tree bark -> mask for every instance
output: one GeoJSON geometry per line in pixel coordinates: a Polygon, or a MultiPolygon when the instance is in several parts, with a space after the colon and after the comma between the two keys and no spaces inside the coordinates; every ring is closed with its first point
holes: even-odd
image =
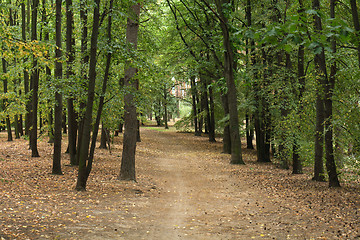
{"type": "MultiPolygon", "coordinates": [[[[7,63],[5,59],[3,57],[2,59],[2,64],[3,72],[5,75],[5,77],[3,77],[3,87],[4,93],[7,93],[8,89],[8,82],[6,74],[7,72],[7,63]]],[[[7,115],[6,118],[6,124],[7,134],[8,138],[7,141],[13,141],[11,128],[11,124],[9,115],[7,115]]],[[[8,102],[5,98],[3,101],[3,109],[6,110],[8,103],[8,102]]]]}
{"type": "Polygon", "coordinates": [[[196,87],[195,76],[191,76],[190,78],[191,84],[192,104],[192,107],[194,123],[195,131],[195,136],[198,136],[198,116],[197,111],[196,96],[197,92],[196,87]]]}
{"type": "MultiPolygon", "coordinates": [[[[298,51],[298,59],[297,65],[298,71],[297,75],[298,79],[299,89],[298,100],[299,98],[298,104],[299,104],[297,113],[300,117],[300,123],[302,120],[302,113],[303,107],[302,100],[305,89],[305,66],[304,68],[305,56],[304,45],[300,45],[298,51]]],[[[299,147],[300,149],[298,138],[298,133],[295,133],[294,136],[293,150],[293,154],[292,158],[293,162],[292,167],[293,167],[292,172],[294,174],[302,174],[303,172],[302,168],[302,164],[299,153],[299,147]]],[[[299,8],[298,13],[303,17],[305,11],[302,0],[299,0],[299,8]]],[[[300,131],[300,127],[298,125],[298,131],[300,131]]]]}
{"type": "Polygon", "coordinates": [[[166,87],[164,86],[163,92],[164,96],[163,103],[164,110],[163,119],[165,127],[165,129],[169,129],[168,124],[168,107],[167,109],[168,93],[166,87]]]}
{"type": "MultiPolygon", "coordinates": [[[[101,119],[102,112],[104,104],[105,94],[106,94],[107,84],[109,77],[111,62],[112,55],[111,51],[109,51],[106,56],[106,62],[102,88],[101,95],[99,100],[99,104],[92,137],[88,163],[92,164],[94,156],[94,154],[98,132],[99,127],[101,119]]],[[[109,13],[110,11],[109,17],[108,15],[107,37],[107,41],[110,46],[111,42],[112,34],[111,36],[112,20],[113,0],[110,0],[109,13]]],[[[103,124],[102,125],[101,143],[100,148],[106,149],[106,143],[110,140],[108,136],[109,131],[105,128],[103,124]]],[[[109,145],[109,150],[110,148],[110,143],[109,145]]],[[[89,166],[91,169],[91,165],[89,166]]]]}
{"type": "MultiPolygon", "coordinates": [[[[251,118],[249,113],[247,113],[246,116],[246,133],[247,149],[254,149],[253,142],[254,135],[252,123],[251,125],[251,118]]],[[[252,24],[252,9],[251,0],[247,0],[246,3],[245,11],[246,17],[247,27],[250,28],[252,24]]],[[[250,38],[250,43],[248,39],[246,43],[247,46],[246,51],[247,59],[247,65],[249,65],[253,62],[251,61],[253,54],[254,53],[252,53],[254,45],[254,41],[250,38]],[[250,44],[250,48],[248,47],[250,44]]]]}
{"type": "MultiPolygon", "coordinates": [[[[335,61],[331,64],[330,71],[330,75],[326,83],[325,90],[325,148],[326,156],[325,154],[326,162],[326,166],[329,179],[329,187],[340,187],[340,183],[338,177],[334,156],[334,152],[333,145],[334,147],[333,138],[333,125],[332,121],[333,115],[332,110],[333,102],[332,98],[336,80],[336,76],[337,70],[336,62],[335,61]]],[[[333,20],[335,17],[335,0],[330,0],[330,16],[333,20]]],[[[335,55],[337,50],[336,45],[336,41],[334,37],[331,41],[331,49],[335,55]]]]}
{"type": "MultiPolygon", "coordinates": [[[[124,132],[123,149],[122,156],[120,173],[119,178],[121,180],[131,180],[136,181],[135,166],[135,156],[137,136],[137,116],[134,96],[134,92],[137,88],[136,84],[137,80],[134,78],[137,71],[137,69],[130,66],[128,62],[126,65],[124,82],[125,86],[128,90],[124,98],[125,105],[124,120],[124,124],[125,128],[124,132]]],[[[129,16],[127,22],[126,37],[126,41],[132,45],[133,49],[137,49],[138,32],[139,26],[140,4],[135,4],[130,7],[129,16]]]]}
{"type": "MultiPolygon", "coordinates": [[[[39,77],[38,61],[35,56],[33,56],[32,70],[30,79],[32,92],[31,98],[32,100],[31,115],[30,113],[31,121],[30,144],[31,151],[32,153],[32,157],[40,157],[37,147],[37,122],[38,100],[39,77]]],[[[31,29],[31,41],[37,41],[37,16],[38,12],[39,0],[32,0],[31,29]]]]}
{"type": "Polygon", "coordinates": [[[226,0],[217,0],[215,1],[220,19],[219,18],[222,31],[223,38],[224,52],[224,74],[226,81],[228,90],[229,112],[230,119],[229,122],[230,126],[231,146],[231,164],[245,164],[242,158],[241,147],[241,142],[239,130],[239,123],[237,105],[237,96],[235,83],[234,78],[234,62],[232,45],[228,24],[228,20],[225,16],[223,10],[223,3],[230,3],[226,0]]]}
{"type": "Polygon", "coordinates": [[[215,135],[215,107],[213,94],[213,90],[212,86],[209,86],[208,91],[209,89],[209,108],[210,114],[209,131],[209,141],[212,142],[216,142],[215,135]]]}
{"type": "MultiPolygon", "coordinates": [[[[231,154],[231,139],[229,122],[227,119],[223,132],[223,153],[230,154],[231,154]]],[[[221,98],[224,111],[224,115],[226,118],[229,114],[229,110],[228,95],[223,93],[221,93],[221,98]]]]}
{"type": "MultiPolygon", "coordinates": [[[[327,80],[327,73],[325,59],[325,55],[323,47],[321,45],[322,49],[319,54],[316,54],[314,60],[315,60],[316,78],[317,87],[316,92],[316,116],[315,139],[315,154],[314,175],[313,180],[318,181],[324,181],[325,179],[324,175],[323,158],[324,126],[325,115],[324,114],[324,86],[327,80]]],[[[315,30],[319,35],[322,30],[321,18],[315,14],[314,17],[314,24],[315,30]]],[[[320,10],[320,4],[319,0],[313,0],[313,8],[316,12],[320,10]]]]}
{"type": "Polygon", "coordinates": [[[246,114],[245,120],[246,122],[246,135],[247,149],[254,149],[253,142],[254,136],[253,127],[251,125],[251,120],[249,114],[246,114]]]}
{"type": "Polygon", "coordinates": [[[108,131],[102,123],[101,133],[100,144],[99,148],[102,149],[107,149],[107,138],[106,134],[107,135],[106,131],[108,131]]]}
{"type": "Polygon", "coordinates": [[[56,20],[55,29],[56,27],[55,35],[56,40],[55,59],[55,76],[56,80],[55,93],[55,116],[54,139],[54,146],[53,163],[52,174],[62,175],[61,164],[61,154],[62,132],[62,117],[63,105],[62,100],[61,87],[60,83],[62,76],[62,61],[61,63],[62,51],[61,26],[62,15],[61,10],[62,4],[62,0],[56,0],[56,20]]]}
{"type": "MultiPolygon", "coordinates": [[[[80,19],[82,28],[81,41],[81,71],[83,74],[82,78],[84,79],[83,89],[85,90],[86,89],[85,82],[87,82],[88,78],[87,72],[88,70],[87,68],[89,60],[88,47],[88,37],[87,18],[88,12],[87,10],[88,6],[85,1],[80,1],[80,19]]],[[[76,165],[78,165],[80,156],[79,155],[82,139],[83,134],[84,118],[84,114],[80,111],[79,115],[78,132],[77,146],[76,155],[76,165]]],[[[86,103],[82,100],[79,101],[80,109],[85,109],[86,107],[86,103]]]]}
{"type": "MultiPolygon", "coordinates": [[[[74,47],[75,41],[73,37],[74,20],[73,13],[73,7],[72,0],[66,0],[66,40],[67,62],[67,66],[66,77],[68,80],[69,85],[72,81],[71,79],[74,74],[73,71],[72,66],[75,59],[75,49],[74,47]]],[[[68,122],[68,140],[70,160],[70,165],[78,165],[76,158],[76,149],[77,127],[76,116],[74,108],[74,100],[71,94],[67,100],[68,122]]]]}
{"type": "MultiPolygon", "coordinates": [[[[49,111],[47,115],[48,135],[49,138],[48,143],[54,143],[54,138],[53,119],[53,109],[50,107],[49,111]]],[[[46,27],[49,23],[48,16],[46,11],[47,7],[46,0],[42,0],[42,22],[46,27]]],[[[50,86],[52,81],[51,76],[51,70],[48,64],[45,68],[46,77],[46,81],[49,86],[50,86]]],[[[44,33],[44,41],[49,44],[50,37],[49,30],[45,28],[44,33]]],[[[48,53],[44,57],[48,60],[50,60],[50,57],[48,53]]],[[[50,105],[50,99],[46,102],[50,105]]]]}
{"type": "MultiPolygon", "coordinates": [[[[25,123],[25,135],[29,136],[30,130],[30,125],[31,125],[30,121],[31,105],[31,101],[28,99],[26,99],[26,104],[25,123]]],[[[26,40],[26,30],[27,26],[26,21],[26,9],[25,2],[22,2],[21,5],[22,28],[22,39],[24,42],[25,44],[26,40]]],[[[26,96],[29,92],[29,80],[30,82],[29,75],[28,71],[25,67],[23,71],[24,85],[24,92],[26,96]]],[[[24,63],[28,60],[24,59],[23,61],[24,63]]]]}
{"type": "Polygon", "coordinates": [[[90,57],[88,89],[87,98],[86,111],[84,116],[84,120],[82,133],[81,144],[79,154],[79,169],[76,187],[76,190],[81,191],[86,191],[86,185],[92,166],[92,161],[88,161],[89,153],[89,149],[91,128],[93,107],[95,92],[96,70],[97,54],[97,50],[99,29],[100,15],[99,11],[100,5],[100,0],[95,0],[93,19],[93,25],[91,38],[90,57]]]}

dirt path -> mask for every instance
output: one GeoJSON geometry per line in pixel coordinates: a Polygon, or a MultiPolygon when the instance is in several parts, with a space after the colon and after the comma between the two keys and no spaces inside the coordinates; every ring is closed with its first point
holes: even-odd
{"type": "MultiPolygon", "coordinates": [[[[196,239],[310,239],[350,239],[350,235],[344,233],[344,227],[340,225],[342,217],[334,213],[329,216],[321,214],[321,209],[316,209],[317,205],[316,199],[311,199],[312,203],[305,199],[300,199],[304,194],[299,187],[298,198],[292,198],[289,190],[283,189],[278,185],[282,183],[286,186],[286,181],[280,178],[286,177],[296,181],[304,181],[303,186],[308,181],[307,176],[292,176],[286,171],[277,169],[270,165],[257,165],[250,161],[249,157],[254,157],[254,152],[245,152],[244,156],[249,163],[245,166],[235,166],[229,164],[229,156],[221,153],[221,143],[212,144],[208,143],[206,138],[172,132],[164,132],[153,130],[143,130],[142,134],[143,142],[138,145],[138,169],[139,183],[150,181],[150,190],[141,190],[134,188],[136,197],[131,199],[132,205],[127,205],[130,216],[125,220],[126,226],[121,221],[113,223],[113,228],[122,233],[116,237],[112,235],[107,239],[196,239]],[[274,176],[273,171],[283,174],[274,176]],[[277,179],[271,182],[271,175],[277,179]],[[340,221],[334,222],[335,215],[340,221]]],[[[353,228],[347,230],[357,237],[355,230],[359,230],[359,221],[355,215],[352,220],[354,224],[353,228]]],[[[323,184],[324,192],[317,192],[324,195],[333,193],[323,184]]],[[[330,206],[323,211],[329,211],[334,206],[330,206]]],[[[95,237],[93,233],[87,239],[95,237]]],[[[103,234],[98,238],[104,238],[103,234]]]]}
{"type": "MultiPolygon", "coordinates": [[[[20,150],[8,151],[1,156],[0,167],[0,179],[6,180],[1,187],[3,194],[0,198],[0,239],[122,239],[126,240],[149,239],[159,240],[186,239],[326,239],[355,239],[360,237],[360,216],[359,189],[328,189],[326,184],[312,183],[307,175],[294,176],[269,164],[263,165],[253,163],[254,152],[244,150],[243,155],[247,165],[243,166],[229,165],[229,156],[221,153],[221,143],[208,143],[206,138],[172,132],[164,132],[151,129],[142,129],[142,141],[137,148],[137,182],[124,182],[116,180],[119,169],[121,149],[121,142],[115,141],[111,155],[105,150],[98,150],[92,175],[89,180],[87,192],[79,193],[73,190],[76,177],[76,169],[63,165],[64,176],[44,175],[51,163],[51,146],[41,143],[43,160],[39,161],[31,158],[23,159],[19,167],[13,157],[20,150]],[[35,169],[39,172],[35,176],[25,174],[35,169]],[[22,176],[15,173],[22,170],[22,176]]],[[[15,148],[21,148],[18,142],[15,148]]]]}

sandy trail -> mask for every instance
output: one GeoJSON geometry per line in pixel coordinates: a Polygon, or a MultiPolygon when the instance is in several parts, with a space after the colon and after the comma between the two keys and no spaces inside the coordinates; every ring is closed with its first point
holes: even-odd
{"type": "Polygon", "coordinates": [[[126,239],[239,239],[250,234],[266,236],[258,232],[264,224],[253,223],[260,229],[253,229],[251,222],[248,218],[255,215],[259,209],[256,205],[262,200],[253,198],[261,194],[255,192],[249,193],[246,185],[239,182],[237,178],[231,175],[231,170],[227,155],[219,154],[219,144],[214,144],[213,149],[203,149],[204,138],[198,138],[194,140],[193,136],[176,134],[167,132],[152,131],[143,131],[143,143],[140,143],[138,149],[140,153],[148,151],[153,154],[140,164],[138,174],[151,176],[158,193],[152,197],[135,200],[135,205],[130,212],[137,216],[136,231],[132,228],[124,230],[122,237],[126,239]],[[247,225],[250,225],[251,233],[243,231],[248,229],[247,225]],[[244,216],[240,222],[239,215],[244,216]]]}

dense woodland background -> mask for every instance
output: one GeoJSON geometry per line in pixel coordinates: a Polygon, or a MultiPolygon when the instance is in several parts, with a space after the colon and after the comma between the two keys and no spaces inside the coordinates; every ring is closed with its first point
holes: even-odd
{"type": "Polygon", "coordinates": [[[247,142],[247,148],[257,148],[257,162],[273,162],[282,168],[291,169],[294,174],[302,174],[304,165],[313,167],[313,180],[328,181],[330,186],[339,187],[341,180],[359,180],[360,122],[360,41],[359,6],[356,0],[297,0],[214,0],[119,1],[85,0],[5,0],[0,4],[1,58],[1,110],[2,128],[8,130],[8,141],[23,137],[29,139],[32,157],[39,157],[37,142],[39,137],[48,137],[50,142],[54,142],[53,174],[61,174],[61,152],[68,151],[71,165],[80,165],[76,190],[84,190],[91,170],[98,130],[101,123],[102,148],[125,127],[122,160],[119,179],[135,180],[135,157],[136,141],[140,141],[139,126],[148,119],[155,119],[158,126],[167,126],[169,119],[177,118],[176,128],[183,131],[194,131],[196,135],[207,134],[211,143],[219,133],[223,138],[223,152],[231,154],[231,164],[244,164],[241,151],[241,139],[247,142]],[[67,133],[68,149],[61,149],[62,134],[67,133]]]}

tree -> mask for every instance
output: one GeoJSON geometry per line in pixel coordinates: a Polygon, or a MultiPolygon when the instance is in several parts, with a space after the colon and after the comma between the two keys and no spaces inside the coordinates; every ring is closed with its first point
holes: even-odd
{"type": "MultiPolygon", "coordinates": [[[[107,86],[111,64],[111,60],[112,54],[110,49],[106,55],[106,64],[101,94],[97,113],[95,122],[90,149],[89,160],[88,160],[90,164],[93,161],[96,142],[100,123],[101,117],[102,112],[104,104],[104,100],[107,86]]],[[[109,45],[111,45],[112,34],[111,36],[112,19],[113,1],[114,0],[110,0],[109,13],[108,19],[107,34],[107,40],[109,45]]],[[[105,144],[105,148],[107,147],[106,146],[108,130],[104,127],[103,123],[102,128],[101,143],[103,143],[103,136],[105,136],[106,137],[105,144]]],[[[99,147],[102,148],[102,146],[99,147]]]]}
{"type": "Polygon", "coordinates": [[[223,9],[231,3],[226,0],[215,0],[216,5],[223,36],[224,56],[224,77],[225,77],[228,90],[227,94],[228,98],[229,108],[229,114],[230,118],[229,122],[230,126],[231,146],[231,164],[244,164],[242,159],[241,148],[241,141],[239,131],[239,124],[237,106],[237,99],[236,88],[234,78],[234,61],[233,57],[234,51],[232,45],[228,23],[228,19],[224,12],[231,9],[223,9]]]}
{"type": "MultiPolygon", "coordinates": [[[[137,68],[133,66],[128,62],[125,68],[124,86],[127,91],[124,98],[125,105],[124,110],[124,125],[125,129],[124,132],[123,149],[122,156],[120,173],[119,178],[121,180],[136,180],[135,169],[135,156],[137,136],[137,120],[136,107],[135,103],[134,94],[137,88],[137,82],[136,78],[137,68]]],[[[140,4],[135,4],[130,7],[129,12],[127,23],[126,36],[126,40],[130,49],[128,51],[137,49],[139,23],[140,8],[140,4]]]]}
{"type": "MultiPolygon", "coordinates": [[[[334,152],[333,145],[334,147],[333,136],[333,93],[335,85],[336,80],[337,66],[335,61],[331,63],[330,71],[330,75],[326,82],[325,89],[325,103],[324,101],[325,109],[325,147],[326,155],[325,153],[326,161],[326,165],[327,171],[329,178],[329,187],[340,187],[334,156],[334,152]]],[[[336,0],[330,0],[330,16],[333,20],[335,17],[335,10],[336,0]]],[[[335,37],[333,37],[331,41],[331,48],[334,55],[337,50],[335,37]]]]}
{"type": "MultiPolygon", "coordinates": [[[[75,59],[75,47],[74,49],[75,41],[73,38],[74,19],[73,14],[73,7],[72,0],[66,0],[66,40],[67,62],[67,66],[66,77],[70,85],[74,73],[72,67],[73,63],[75,59]]],[[[76,158],[76,141],[77,125],[75,112],[74,107],[74,100],[71,92],[67,100],[68,120],[68,139],[69,147],[70,161],[70,165],[78,165],[76,158]]]]}
{"type": "Polygon", "coordinates": [[[100,15],[99,11],[100,5],[100,0],[95,0],[92,31],[91,40],[90,55],[88,88],[86,110],[84,117],[84,121],[83,125],[81,143],[79,154],[79,169],[76,187],[76,190],[81,191],[86,191],[86,185],[92,166],[92,161],[88,161],[89,149],[90,138],[92,117],[93,108],[95,92],[96,70],[96,62],[98,38],[99,31],[100,15]]]}
{"type": "MultiPolygon", "coordinates": [[[[297,67],[298,71],[297,74],[299,86],[298,102],[299,106],[297,113],[297,114],[301,116],[301,114],[303,109],[302,100],[304,95],[305,85],[305,73],[304,60],[305,56],[304,45],[300,44],[298,48],[297,59],[297,67]]],[[[294,137],[293,150],[292,148],[293,154],[292,160],[293,162],[293,169],[292,173],[295,174],[301,174],[303,173],[302,168],[302,164],[301,159],[300,159],[298,138],[300,137],[295,132],[294,137]]],[[[304,13],[305,11],[302,0],[299,0],[299,6],[298,13],[301,19],[300,26],[304,26],[304,13]]],[[[300,130],[299,123],[297,129],[298,130],[300,130]]],[[[303,39],[303,36],[301,36],[301,39],[303,39]]],[[[302,117],[300,117],[300,121],[301,121],[302,117]]]]}
{"type": "MultiPolygon", "coordinates": [[[[39,76],[38,61],[36,57],[33,55],[32,65],[32,69],[30,81],[30,87],[32,90],[31,113],[30,118],[31,116],[31,123],[30,142],[30,146],[32,154],[32,157],[40,157],[37,147],[37,130],[38,123],[37,125],[38,103],[39,76]]],[[[32,42],[37,41],[37,14],[38,12],[39,0],[32,0],[31,29],[31,38],[32,42]]]]}
{"type": "MultiPolygon", "coordinates": [[[[313,180],[320,181],[324,181],[323,155],[324,129],[324,122],[325,118],[324,113],[324,87],[326,83],[328,76],[326,67],[324,47],[320,45],[318,47],[318,53],[316,53],[314,58],[316,73],[317,92],[316,95],[316,118],[315,141],[315,154],[314,175],[313,180]]],[[[317,34],[321,34],[322,28],[322,22],[320,17],[317,13],[313,17],[315,30],[317,34]]],[[[314,11],[320,11],[320,0],[313,0],[312,2],[314,11]]]]}
{"type": "MultiPolygon", "coordinates": [[[[21,18],[22,22],[21,23],[22,41],[27,42],[26,33],[27,26],[26,19],[26,7],[25,2],[24,0],[21,4],[21,18]]],[[[31,101],[28,100],[30,99],[26,99],[26,104],[25,123],[25,135],[26,135],[30,136],[29,131],[30,133],[30,127],[31,123],[30,121],[31,105],[31,101]]],[[[23,72],[24,86],[24,93],[26,96],[29,92],[29,81],[30,81],[28,69],[24,68],[23,72]]],[[[23,59],[23,63],[26,63],[27,59],[23,59]]],[[[29,0],[28,3],[30,2],[29,0]]]]}
{"type": "MultiPolygon", "coordinates": [[[[84,80],[82,86],[85,90],[85,86],[88,79],[88,77],[87,73],[88,69],[87,67],[89,62],[88,43],[88,29],[87,25],[88,23],[87,19],[88,13],[88,7],[86,3],[86,1],[81,1],[80,4],[80,11],[81,33],[81,62],[80,69],[82,73],[81,79],[82,77],[84,80]]],[[[83,131],[84,123],[84,116],[83,112],[80,111],[79,115],[78,134],[76,154],[75,165],[79,165],[80,154],[79,154],[82,142],[83,131]]],[[[81,99],[79,105],[80,109],[85,109],[86,105],[85,100],[81,99]]]]}
{"type": "MultiPolygon", "coordinates": [[[[3,83],[4,93],[7,93],[8,91],[8,82],[7,80],[8,76],[6,75],[7,71],[7,63],[5,59],[3,57],[2,62],[2,66],[4,75],[3,79],[3,83]]],[[[8,141],[13,141],[11,127],[10,118],[8,114],[6,117],[6,126],[8,138],[8,141]]],[[[8,104],[8,103],[4,98],[3,105],[3,109],[6,109],[8,104]]]]}
{"type": "Polygon", "coordinates": [[[53,165],[52,174],[62,175],[61,166],[61,153],[62,131],[62,115],[63,109],[61,89],[61,84],[60,84],[62,76],[62,64],[61,60],[62,54],[61,28],[62,12],[61,14],[62,0],[56,0],[56,25],[55,23],[56,31],[56,35],[55,64],[56,91],[55,94],[55,111],[54,144],[53,165]]]}

